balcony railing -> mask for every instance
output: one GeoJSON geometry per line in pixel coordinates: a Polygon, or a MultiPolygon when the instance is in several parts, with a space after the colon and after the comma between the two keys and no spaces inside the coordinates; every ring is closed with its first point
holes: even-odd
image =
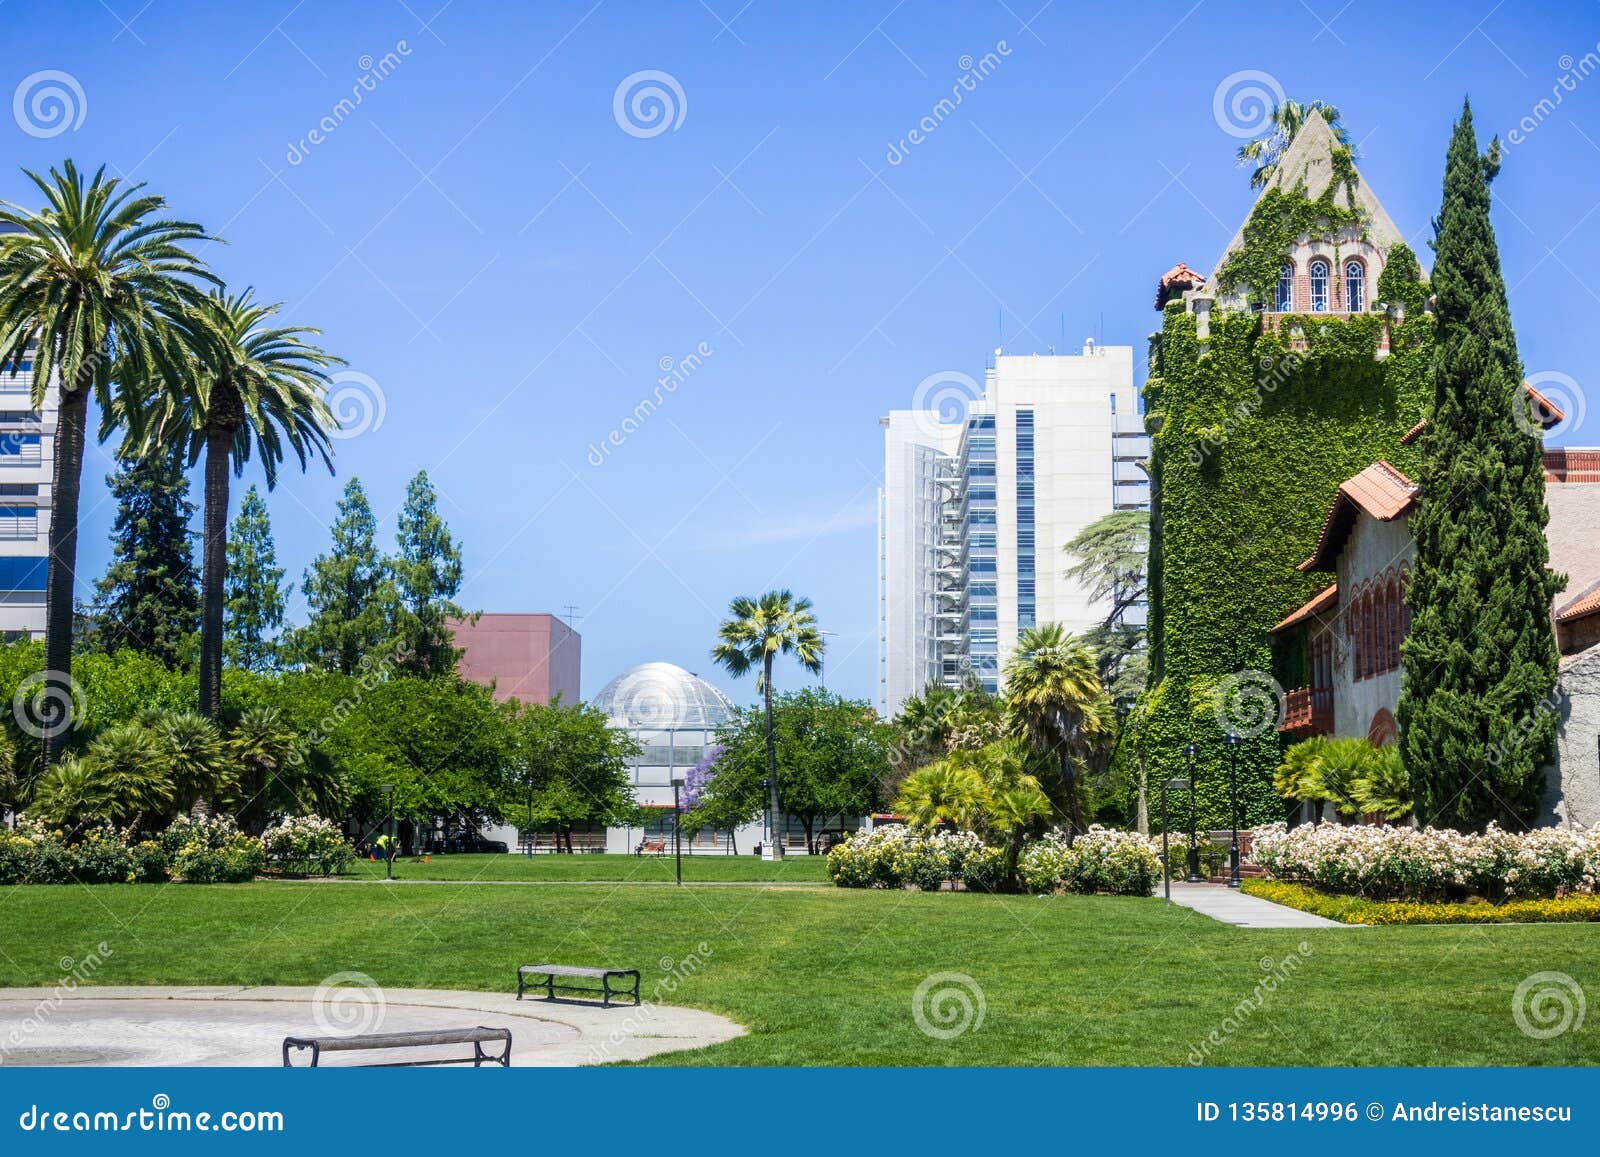
{"type": "Polygon", "coordinates": [[[1334,725],[1332,688],[1303,687],[1285,692],[1283,717],[1277,729],[1281,732],[1298,736],[1325,735],[1332,734],[1334,725]]]}

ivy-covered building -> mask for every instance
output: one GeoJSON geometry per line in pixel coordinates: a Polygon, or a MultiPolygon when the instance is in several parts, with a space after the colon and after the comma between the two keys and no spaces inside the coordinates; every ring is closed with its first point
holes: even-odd
{"type": "Polygon", "coordinates": [[[1427,413],[1433,337],[1425,284],[1414,254],[1320,113],[1313,109],[1208,279],[1180,264],[1161,280],[1156,303],[1164,322],[1150,343],[1150,375],[1145,387],[1147,425],[1152,435],[1151,680],[1137,717],[1137,749],[1150,779],[1194,773],[1201,828],[1228,826],[1230,777],[1236,770],[1243,823],[1284,819],[1286,809],[1270,783],[1282,749],[1278,728],[1282,689],[1308,686],[1311,657],[1303,647],[1273,647],[1271,630],[1326,583],[1298,569],[1341,485],[1380,458],[1414,477],[1417,448],[1402,439],[1427,413]]]}

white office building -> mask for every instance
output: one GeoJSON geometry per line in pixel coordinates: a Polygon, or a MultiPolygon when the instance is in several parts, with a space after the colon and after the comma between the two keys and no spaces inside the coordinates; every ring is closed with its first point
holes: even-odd
{"type": "Polygon", "coordinates": [[[1105,618],[1079,585],[1066,577],[1065,543],[1114,508],[1149,508],[1149,480],[1142,465],[1150,450],[1133,384],[1132,347],[1087,343],[1078,355],[1016,356],[997,352],[980,395],[958,415],[925,410],[896,410],[880,421],[885,429],[885,482],[879,498],[879,704],[888,715],[935,680],[955,687],[969,676],[995,691],[1021,629],[1055,621],[1076,633],[1105,618]]]}
{"type": "Polygon", "coordinates": [[[48,554],[51,485],[57,412],[57,393],[52,385],[41,408],[31,406],[32,366],[25,363],[21,373],[0,372],[0,640],[7,641],[43,636],[45,628],[45,594],[48,554]]]}

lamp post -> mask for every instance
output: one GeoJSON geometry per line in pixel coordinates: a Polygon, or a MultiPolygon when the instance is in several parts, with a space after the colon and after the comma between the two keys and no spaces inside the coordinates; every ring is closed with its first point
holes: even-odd
{"type": "Polygon", "coordinates": [[[395,784],[383,784],[380,788],[381,792],[385,795],[388,814],[386,822],[386,832],[390,841],[385,850],[386,854],[386,882],[392,881],[393,877],[392,869],[395,850],[395,821],[393,800],[395,788],[395,784]]]}
{"type": "Polygon", "coordinates": [[[681,886],[682,881],[681,864],[681,822],[680,791],[685,781],[680,778],[673,778],[671,782],[674,796],[674,845],[676,880],[677,885],[681,886]]]}
{"type": "Polygon", "coordinates": [[[1240,742],[1239,736],[1230,729],[1223,738],[1229,754],[1230,780],[1230,816],[1231,832],[1230,855],[1230,876],[1228,887],[1236,889],[1241,886],[1240,869],[1240,853],[1238,837],[1237,762],[1237,748],[1240,742]]]}
{"type": "Polygon", "coordinates": [[[774,837],[773,824],[773,812],[771,807],[772,783],[770,779],[764,778],[759,782],[763,795],[764,844],[762,858],[771,860],[771,844],[774,837]]]}
{"type": "Polygon", "coordinates": [[[1165,901],[1170,905],[1171,901],[1170,883],[1171,877],[1169,852],[1167,790],[1183,790],[1191,788],[1193,781],[1182,779],[1169,779],[1161,781],[1161,818],[1163,835],[1162,844],[1162,859],[1165,901]]]}
{"type": "Polygon", "coordinates": [[[1196,744],[1190,741],[1183,750],[1188,759],[1189,777],[1188,785],[1189,799],[1189,843],[1186,882],[1197,883],[1201,881],[1196,825],[1196,800],[1195,795],[1196,765],[1198,750],[1196,744]]]}

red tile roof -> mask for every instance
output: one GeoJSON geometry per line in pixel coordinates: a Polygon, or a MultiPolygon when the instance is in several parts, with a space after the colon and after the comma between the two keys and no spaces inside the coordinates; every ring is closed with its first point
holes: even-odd
{"type": "Polygon", "coordinates": [[[1571,601],[1556,611],[1555,617],[1558,622],[1570,622],[1583,617],[1600,612],[1600,581],[1597,581],[1571,601]]]}
{"type": "MultiPolygon", "coordinates": [[[[1537,406],[1542,416],[1540,425],[1547,429],[1565,420],[1566,415],[1558,406],[1525,381],[1523,387],[1527,395],[1537,406]]],[[[1428,425],[1428,419],[1424,418],[1408,431],[1400,440],[1402,445],[1409,445],[1417,439],[1428,425]]]]}
{"type": "Polygon", "coordinates": [[[1168,300],[1177,292],[1203,285],[1206,280],[1206,276],[1194,271],[1181,261],[1160,278],[1154,308],[1159,311],[1163,309],[1168,300]]]}
{"type": "Polygon", "coordinates": [[[1380,521],[1391,521],[1413,508],[1417,502],[1418,487],[1406,476],[1384,460],[1379,460],[1342,484],[1325,520],[1316,549],[1310,557],[1298,566],[1301,571],[1333,571],[1334,563],[1348,536],[1358,508],[1380,521]]]}
{"type": "Polygon", "coordinates": [[[1269,633],[1279,633],[1299,624],[1323,612],[1334,608],[1338,603],[1338,588],[1336,583],[1325,588],[1296,610],[1273,627],[1269,633]]]}

